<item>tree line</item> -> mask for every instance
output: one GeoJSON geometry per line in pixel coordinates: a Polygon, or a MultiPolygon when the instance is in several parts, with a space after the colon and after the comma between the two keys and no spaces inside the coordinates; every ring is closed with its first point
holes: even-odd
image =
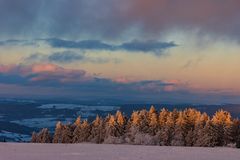
{"type": "Polygon", "coordinates": [[[189,108],[182,111],[175,110],[171,111],[164,108],[159,112],[152,106],[149,111],[145,109],[138,111],[134,111],[129,118],[118,110],[115,115],[108,115],[104,118],[97,116],[95,120],[89,122],[78,117],[73,124],[62,124],[61,122],[57,122],[54,134],[51,134],[49,130],[46,127],[37,133],[33,131],[31,142],[36,143],[98,143],[121,144],[153,145],[170,146],[191,146],[208,147],[221,146],[234,145],[240,149],[240,120],[232,118],[229,112],[222,110],[217,111],[212,117],[193,108],[189,108]]]}

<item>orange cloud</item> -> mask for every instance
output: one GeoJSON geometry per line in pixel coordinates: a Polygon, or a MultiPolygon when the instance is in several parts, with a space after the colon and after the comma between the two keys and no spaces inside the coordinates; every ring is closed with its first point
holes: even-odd
{"type": "Polygon", "coordinates": [[[48,72],[55,72],[60,70],[62,69],[58,66],[53,64],[35,64],[37,65],[33,65],[31,69],[33,73],[48,72]]]}

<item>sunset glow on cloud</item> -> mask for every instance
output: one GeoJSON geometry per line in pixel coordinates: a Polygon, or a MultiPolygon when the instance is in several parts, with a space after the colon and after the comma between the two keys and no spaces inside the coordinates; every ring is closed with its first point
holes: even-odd
{"type": "Polygon", "coordinates": [[[92,0],[86,1],[82,0],[62,1],[54,0],[50,1],[44,0],[26,0],[18,1],[0,0],[0,17],[3,21],[0,26],[0,96],[12,95],[20,97],[32,96],[39,97],[45,96],[86,99],[117,99],[127,102],[131,100],[137,102],[202,103],[240,103],[240,97],[240,37],[240,20],[240,0],[223,1],[203,0],[199,1],[189,0],[180,0],[176,1],[168,0],[124,0],[120,1],[108,0],[92,0]],[[30,90],[38,87],[38,93],[31,94],[30,90]]]}

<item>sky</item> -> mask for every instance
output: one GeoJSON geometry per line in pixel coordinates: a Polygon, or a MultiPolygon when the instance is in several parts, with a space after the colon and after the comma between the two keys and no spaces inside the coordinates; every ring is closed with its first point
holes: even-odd
{"type": "Polygon", "coordinates": [[[36,98],[60,98],[86,100],[110,100],[141,103],[196,103],[207,104],[240,103],[240,0],[234,0],[108,0],[0,0],[0,96],[5,97],[36,98]]]}

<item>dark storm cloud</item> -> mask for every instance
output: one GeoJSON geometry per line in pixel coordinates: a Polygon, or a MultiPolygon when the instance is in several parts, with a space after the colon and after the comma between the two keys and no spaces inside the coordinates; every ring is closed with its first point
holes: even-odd
{"type": "Polygon", "coordinates": [[[171,29],[199,29],[201,33],[212,33],[216,35],[225,35],[239,39],[240,17],[240,0],[181,0],[176,1],[172,0],[120,0],[122,1],[114,0],[60,0],[20,0],[0,0],[0,20],[1,18],[0,33],[1,37],[9,38],[10,37],[61,37],[77,39],[81,36],[97,39],[104,38],[111,38],[117,39],[128,31],[133,27],[140,30],[139,34],[143,39],[145,35],[158,35],[158,33],[171,29]]]}

